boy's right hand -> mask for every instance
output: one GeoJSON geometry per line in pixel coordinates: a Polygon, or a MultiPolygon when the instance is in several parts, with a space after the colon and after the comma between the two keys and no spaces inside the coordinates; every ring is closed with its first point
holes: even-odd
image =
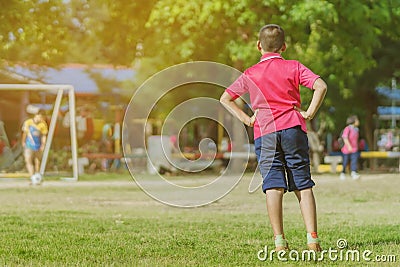
{"type": "Polygon", "coordinates": [[[256,120],[257,115],[259,110],[257,109],[256,109],[253,115],[249,118],[249,122],[245,124],[247,124],[248,125],[246,126],[253,127],[256,120]]]}

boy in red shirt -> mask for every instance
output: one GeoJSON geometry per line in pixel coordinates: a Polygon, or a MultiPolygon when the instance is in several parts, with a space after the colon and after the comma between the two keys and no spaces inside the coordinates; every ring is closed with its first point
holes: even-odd
{"type": "Polygon", "coordinates": [[[321,105],[327,90],[326,83],[319,77],[299,62],[294,60],[284,60],[280,54],[286,50],[284,31],[279,25],[270,24],[263,27],[260,31],[257,46],[262,55],[260,62],[246,70],[221,96],[220,101],[231,113],[248,126],[254,127],[255,150],[263,180],[262,190],[266,195],[267,209],[275,240],[276,251],[288,249],[288,244],[284,236],[282,204],[283,194],[287,191],[294,191],[299,201],[307,232],[307,240],[308,248],[317,251],[321,251],[317,234],[317,223],[316,206],[312,188],[315,185],[311,178],[310,169],[309,151],[306,130],[306,121],[313,118],[321,105]],[[255,112],[251,118],[237,106],[234,100],[245,93],[249,93],[252,107],[255,112]],[[306,86],[314,91],[310,105],[306,111],[300,109],[301,103],[299,85],[306,86]]]}

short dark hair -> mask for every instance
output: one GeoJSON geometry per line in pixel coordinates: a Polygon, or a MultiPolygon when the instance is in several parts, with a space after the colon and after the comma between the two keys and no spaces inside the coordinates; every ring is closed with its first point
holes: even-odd
{"type": "Polygon", "coordinates": [[[356,115],[352,115],[348,117],[346,121],[346,124],[349,125],[354,124],[358,118],[356,115]]]}
{"type": "Polygon", "coordinates": [[[36,114],[37,115],[45,116],[46,114],[45,110],[41,109],[40,108],[36,114]]]}
{"type": "Polygon", "coordinates": [[[262,27],[259,33],[259,40],[261,44],[261,46],[264,51],[273,52],[278,52],[283,46],[285,42],[285,36],[284,31],[279,25],[275,24],[269,24],[262,27]]]}

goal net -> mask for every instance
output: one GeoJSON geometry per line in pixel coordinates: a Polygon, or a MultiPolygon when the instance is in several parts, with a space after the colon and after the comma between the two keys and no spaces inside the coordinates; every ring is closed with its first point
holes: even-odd
{"type": "MultiPolygon", "coordinates": [[[[17,135],[21,132],[21,117],[29,118],[21,110],[24,105],[29,106],[29,93],[34,92],[43,99],[43,95],[50,94],[53,103],[48,104],[46,99],[40,104],[51,111],[51,115],[48,121],[48,131],[47,138],[40,163],[39,173],[45,175],[53,142],[58,121],[60,121],[61,107],[62,101],[66,100],[69,112],[65,113],[65,116],[69,116],[70,123],[69,134],[65,134],[63,138],[67,140],[70,156],[68,160],[70,171],[72,167],[72,177],[61,177],[62,179],[78,181],[78,165],[76,128],[75,117],[76,119],[75,104],[75,94],[73,86],[69,85],[26,84],[0,84],[0,103],[0,177],[5,178],[18,177],[14,172],[25,170],[25,163],[19,166],[22,170],[10,170],[9,166],[13,164],[18,157],[22,162],[23,154],[20,140],[13,140],[9,135],[11,131],[7,131],[7,127],[14,128],[12,134],[17,135]],[[20,98],[22,94],[22,100],[15,101],[21,108],[15,107],[15,103],[11,101],[16,99],[16,91],[20,98]],[[18,116],[14,113],[20,113],[18,116]]],[[[53,151],[56,155],[59,151],[53,151]]]]}

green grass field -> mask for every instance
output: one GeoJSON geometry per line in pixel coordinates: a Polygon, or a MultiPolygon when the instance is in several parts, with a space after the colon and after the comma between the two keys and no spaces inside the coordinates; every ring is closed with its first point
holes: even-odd
{"type": "MultiPolygon", "coordinates": [[[[360,261],[332,260],[326,255],[323,261],[292,261],[282,262],[275,255],[273,260],[260,261],[256,254],[266,246],[273,248],[272,233],[267,218],[264,196],[260,190],[251,195],[247,191],[249,175],[227,196],[213,204],[199,208],[181,209],[160,204],[141,191],[128,174],[102,174],[81,177],[80,182],[68,182],[56,180],[47,181],[41,186],[31,187],[28,181],[0,181],[1,224],[0,229],[0,265],[5,266],[279,266],[400,266],[400,200],[399,196],[400,174],[364,174],[361,181],[341,181],[334,175],[315,175],[320,238],[324,249],[337,249],[337,239],[346,239],[348,246],[341,251],[356,250],[361,252],[360,261]],[[370,249],[370,262],[363,260],[362,253],[370,249]],[[390,262],[374,262],[377,256],[390,262]]],[[[285,231],[291,249],[301,252],[305,249],[305,232],[297,201],[293,194],[286,194],[284,200],[285,231]]],[[[172,179],[206,179],[206,176],[181,176],[172,179]]]]}

